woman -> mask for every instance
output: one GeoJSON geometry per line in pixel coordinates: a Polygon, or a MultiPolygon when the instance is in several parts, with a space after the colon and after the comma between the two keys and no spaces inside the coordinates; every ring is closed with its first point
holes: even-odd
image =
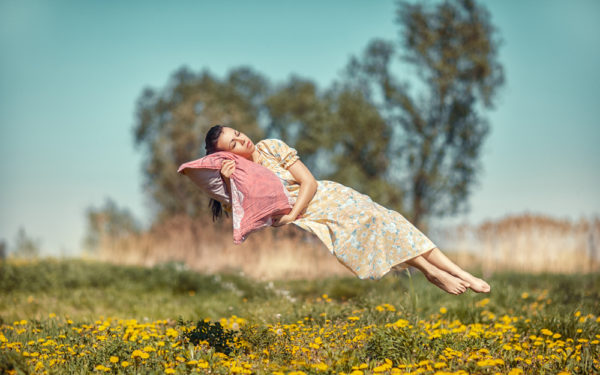
{"type": "MultiPolygon", "coordinates": [[[[469,288],[476,292],[485,293],[490,292],[490,286],[484,281],[463,270],[444,255],[428,238],[397,212],[388,209],[374,202],[367,196],[340,184],[330,181],[316,181],[312,174],[300,160],[295,150],[279,140],[267,139],[254,144],[246,135],[232,128],[216,125],[209,130],[205,138],[206,155],[219,151],[228,151],[265,166],[276,174],[283,182],[287,190],[296,200],[290,213],[275,219],[273,227],[292,223],[316,235],[337,258],[341,262],[360,278],[379,279],[393,267],[403,269],[410,265],[420,270],[430,282],[451,294],[461,294],[469,288]]],[[[229,160],[222,163],[221,174],[231,192],[229,178],[235,170],[235,161],[229,160]]],[[[222,214],[221,202],[210,200],[214,219],[222,214]]]]}

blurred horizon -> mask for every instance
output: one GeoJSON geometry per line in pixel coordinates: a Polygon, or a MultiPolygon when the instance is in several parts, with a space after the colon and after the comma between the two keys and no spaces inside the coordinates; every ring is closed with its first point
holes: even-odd
{"type": "MultiPolygon", "coordinates": [[[[362,1],[321,3],[313,1],[299,3],[267,1],[254,4],[230,1],[214,3],[182,2],[179,7],[157,2],[106,3],[97,1],[82,3],[67,1],[61,3],[0,1],[0,83],[0,124],[2,189],[0,195],[0,239],[12,246],[19,228],[24,227],[28,235],[40,241],[42,255],[78,255],[86,228],[85,209],[102,205],[107,197],[131,211],[145,226],[150,219],[142,189],[141,155],[134,147],[132,131],[135,118],[135,103],[144,88],[163,89],[174,71],[185,65],[196,72],[206,69],[221,77],[232,68],[248,65],[277,84],[293,74],[314,80],[322,90],[333,83],[352,55],[359,55],[372,38],[396,39],[398,29],[395,23],[395,1],[366,2],[362,1]]],[[[600,45],[600,3],[593,1],[566,3],[557,1],[537,2],[483,2],[503,41],[498,54],[507,78],[494,111],[486,112],[492,131],[483,146],[481,174],[470,198],[471,211],[465,215],[431,222],[435,225],[447,225],[464,221],[472,223],[527,212],[571,220],[600,215],[600,147],[599,108],[595,99],[600,81],[600,52],[595,46],[600,45]]]]}

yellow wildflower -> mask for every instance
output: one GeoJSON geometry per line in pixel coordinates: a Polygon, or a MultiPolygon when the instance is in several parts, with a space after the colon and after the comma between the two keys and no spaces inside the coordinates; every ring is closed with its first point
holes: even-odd
{"type": "Polygon", "coordinates": [[[328,365],[324,363],[319,363],[315,365],[312,366],[315,368],[320,371],[326,371],[328,369],[328,365]]]}
{"type": "Polygon", "coordinates": [[[552,336],[553,334],[553,332],[545,328],[543,328],[540,332],[544,335],[548,336],[552,336]]]}

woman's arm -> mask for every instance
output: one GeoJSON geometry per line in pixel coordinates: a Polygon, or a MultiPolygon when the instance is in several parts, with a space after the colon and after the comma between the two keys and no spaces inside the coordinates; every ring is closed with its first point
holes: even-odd
{"type": "Polygon", "coordinates": [[[317,182],[316,180],[308,168],[299,160],[296,160],[288,169],[296,181],[300,184],[300,188],[297,199],[290,213],[279,218],[280,219],[275,219],[273,226],[281,226],[293,222],[300,213],[304,211],[314,196],[317,190],[317,182]]]}
{"type": "Polygon", "coordinates": [[[222,167],[220,171],[222,177],[225,182],[226,187],[227,189],[227,193],[231,195],[231,188],[230,177],[235,170],[235,162],[232,160],[226,160],[222,162],[222,167]]]}

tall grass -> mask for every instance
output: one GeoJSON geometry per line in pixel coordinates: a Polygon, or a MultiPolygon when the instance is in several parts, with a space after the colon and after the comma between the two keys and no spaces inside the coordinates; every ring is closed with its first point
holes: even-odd
{"type": "MultiPolygon", "coordinates": [[[[193,220],[184,216],[178,216],[166,220],[143,233],[116,239],[104,236],[96,253],[90,254],[92,258],[119,264],[151,266],[171,261],[182,262],[191,269],[208,273],[235,271],[259,280],[288,279],[310,279],[334,276],[352,276],[351,272],[340,263],[336,259],[317,238],[291,225],[280,228],[267,228],[251,235],[242,245],[233,245],[230,219],[216,225],[208,220],[193,220]]],[[[463,225],[427,233],[434,242],[445,245],[440,247],[448,256],[463,268],[489,276],[495,272],[504,271],[569,273],[594,272],[600,270],[600,218],[572,222],[538,215],[523,214],[485,222],[477,226],[463,225]]]]}
{"type": "Polygon", "coordinates": [[[281,228],[266,228],[257,233],[251,234],[243,244],[237,246],[233,242],[230,218],[219,225],[206,220],[193,220],[184,216],[175,216],[141,234],[118,239],[102,238],[100,247],[95,254],[91,254],[92,258],[119,264],[152,266],[162,263],[172,261],[182,262],[191,269],[207,273],[223,272],[239,272],[257,279],[276,279],[285,278],[310,279],[323,276],[352,275],[348,269],[341,265],[319,240],[292,225],[281,228]]]}
{"type": "Polygon", "coordinates": [[[575,222],[541,215],[523,214],[509,216],[493,221],[489,220],[477,225],[464,224],[453,228],[448,228],[439,234],[445,244],[453,251],[458,262],[469,267],[481,267],[486,277],[497,271],[509,270],[523,272],[584,273],[600,271],[600,218],[587,219],[583,218],[575,222]]]}

